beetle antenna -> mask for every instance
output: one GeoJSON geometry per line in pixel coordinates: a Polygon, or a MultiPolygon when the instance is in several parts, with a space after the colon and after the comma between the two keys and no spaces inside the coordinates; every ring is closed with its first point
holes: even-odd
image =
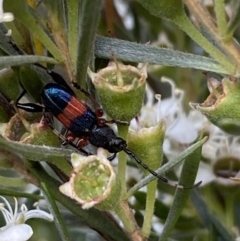
{"type": "Polygon", "coordinates": [[[174,187],[184,189],[192,189],[197,187],[203,182],[201,181],[191,186],[185,186],[178,184],[174,182],[169,181],[168,179],[162,176],[161,176],[151,169],[148,166],[135,156],[135,154],[125,147],[123,147],[123,151],[130,156],[142,167],[154,176],[163,182],[164,182],[174,187]]]}

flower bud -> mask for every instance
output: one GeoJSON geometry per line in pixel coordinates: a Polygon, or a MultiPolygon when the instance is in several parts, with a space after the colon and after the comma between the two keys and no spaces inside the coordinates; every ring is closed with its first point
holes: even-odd
{"type": "MultiPolygon", "coordinates": [[[[139,131],[135,132],[135,131],[130,130],[128,136],[128,145],[129,149],[137,155],[139,159],[143,161],[146,164],[152,169],[155,170],[160,166],[160,161],[161,163],[163,153],[162,151],[162,147],[164,138],[165,130],[164,122],[160,121],[156,126],[147,128],[143,128],[139,131]]],[[[145,169],[145,174],[149,174],[145,169]]]]}
{"type": "Polygon", "coordinates": [[[17,98],[20,94],[20,87],[17,75],[14,73],[12,69],[5,68],[0,71],[0,88],[1,92],[9,101],[17,99],[17,98]]]}
{"type": "Polygon", "coordinates": [[[75,200],[82,205],[82,209],[88,209],[94,206],[101,210],[111,210],[115,207],[119,200],[121,195],[121,190],[120,181],[116,177],[116,175],[109,161],[108,162],[106,151],[100,148],[98,151],[97,155],[86,156],[82,156],[78,154],[74,153],[71,156],[71,162],[74,168],[69,181],[61,186],[60,186],[59,190],[64,194],[75,200]]]}
{"type": "Polygon", "coordinates": [[[140,69],[133,66],[120,64],[116,61],[112,65],[105,68],[101,70],[97,73],[94,73],[89,70],[88,69],[88,73],[91,79],[97,90],[100,101],[105,111],[112,119],[124,121],[128,122],[135,117],[139,113],[142,106],[143,99],[145,90],[145,86],[147,75],[147,70],[146,72],[147,63],[140,69]]]}
{"type": "Polygon", "coordinates": [[[224,77],[221,83],[211,78],[209,80],[209,86],[210,94],[206,100],[202,104],[198,103],[190,103],[191,106],[196,109],[201,111],[209,120],[211,122],[226,132],[230,134],[240,135],[240,110],[237,108],[240,102],[240,83],[238,79],[229,77],[224,77]]]}

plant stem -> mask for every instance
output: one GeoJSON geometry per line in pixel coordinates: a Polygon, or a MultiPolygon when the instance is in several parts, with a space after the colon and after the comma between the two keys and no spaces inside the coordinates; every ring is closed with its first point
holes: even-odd
{"type": "Polygon", "coordinates": [[[132,212],[130,209],[128,204],[127,201],[121,201],[115,208],[115,210],[114,210],[121,220],[123,222],[125,229],[129,235],[130,235],[132,240],[137,241],[141,241],[145,240],[142,236],[136,222],[132,212]]]}
{"type": "MultiPolygon", "coordinates": [[[[126,192],[126,153],[122,151],[122,152],[119,153],[118,158],[118,175],[121,182],[122,190],[122,195],[125,196],[126,192]]],[[[123,138],[125,140],[127,139],[128,131],[128,126],[118,125],[118,131],[119,137],[123,138]]]]}
{"type": "Polygon", "coordinates": [[[137,229],[137,224],[136,226],[135,220],[127,202],[128,201],[121,201],[116,207],[114,210],[117,214],[123,223],[125,228],[128,233],[130,233],[134,232],[135,229],[137,229]]]}
{"type": "Polygon", "coordinates": [[[157,188],[157,180],[155,180],[153,181],[147,185],[147,186],[146,205],[144,219],[142,230],[142,233],[144,237],[149,237],[151,231],[152,223],[152,219],[154,211],[155,199],[156,192],[157,188]]]}

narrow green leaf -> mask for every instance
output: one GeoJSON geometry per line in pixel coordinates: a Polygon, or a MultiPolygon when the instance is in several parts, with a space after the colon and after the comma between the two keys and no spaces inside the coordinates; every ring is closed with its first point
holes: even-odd
{"type": "MultiPolygon", "coordinates": [[[[57,26],[57,28],[66,29],[66,14],[67,12],[66,5],[68,1],[64,0],[54,0],[56,1],[48,0],[43,0],[44,4],[45,5],[47,10],[51,13],[49,17],[48,15],[50,21],[53,26],[54,30],[57,26]]],[[[76,2],[78,2],[77,0],[76,2]]]]}
{"type": "Polygon", "coordinates": [[[43,182],[40,183],[43,190],[43,193],[46,201],[47,201],[49,209],[54,217],[54,221],[57,228],[62,239],[62,241],[69,241],[71,240],[65,224],[63,219],[61,215],[58,207],[51,192],[49,187],[43,182]]]}
{"type": "Polygon", "coordinates": [[[236,1],[234,4],[234,10],[233,8],[234,12],[232,14],[230,21],[228,25],[227,34],[226,34],[228,39],[231,39],[233,35],[235,30],[239,27],[240,19],[240,1],[236,1]]]}
{"type": "Polygon", "coordinates": [[[4,5],[5,11],[11,12],[13,13],[15,18],[17,19],[29,29],[34,35],[34,36],[38,38],[54,57],[57,61],[62,62],[64,57],[62,55],[59,49],[47,34],[41,27],[38,22],[34,17],[34,16],[29,13],[28,8],[27,1],[23,0],[13,1],[9,0],[5,0],[7,1],[4,1],[4,5]]]}
{"type": "MultiPolygon", "coordinates": [[[[208,53],[220,63],[221,63],[222,67],[231,74],[237,74],[237,63],[234,62],[231,57],[229,57],[216,48],[213,44],[208,41],[202,34],[193,24],[189,19],[183,8],[182,1],[178,0],[169,0],[171,1],[165,0],[139,0],[144,7],[152,14],[160,18],[166,18],[172,21],[178,26],[186,33],[198,44],[208,53]]],[[[201,3],[196,0],[196,4],[193,0],[190,0],[191,4],[195,6],[196,5],[201,5],[201,3]]],[[[208,31],[213,34],[217,34],[212,32],[209,25],[208,31]]],[[[189,9],[192,14],[194,15],[192,9],[189,9]]],[[[189,7],[185,0],[184,3],[189,7]]]]}
{"type": "Polygon", "coordinates": [[[100,36],[97,36],[95,43],[95,55],[100,58],[112,59],[112,53],[120,60],[138,63],[143,62],[148,62],[151,64],[157,64],[165,66],[176,66],[184,68],[191,68],[198,69],[215,72],[228,74],[228,70],[224,68],[215,60],[211,58],[196,55],[173,50],[171,49],[161,48],[140,44],[122,40],[109,38],[100,36]]]}
{"type": "MultiPolygon", "coordinates": [[[[170,209],[162,232],[160,238],[159,236],[159,241],[162,241],[167,240],[173,229],[182,211],[185,206],[190,194],[191,190],[177,189],[175,193],[172,205],[170,209]]],[[[185,186],[192,186],[194,183],[197,173],[199,165],[200,159],[201,161],[202,146],[199,146],[199,147],[186,157],[182,170],[180,179],[179,184],[185,186]]]]}
{"type": "Polygon", "coordinates": [[[46,84],[52,82],[52,79],[45,69],[36,65],[24,65],[19,67],[19,76],[21,84],[21,85],[31,99],[38,103],[41,103],[41,94],[43,89],[46,84]]]}
{"type": "Polygon", "coordinates": [[[24,144],[17,142],[9,141],[5,140],[1,135],[0,137],[0,146],[8,148],[8,149],[23,155],[27,158],[32,160],[33,161],[38,161],[39,159],[38,155],[41,154],[41,156],[47,160],[47,161],[51,161],[52,156],[53,157],[59,157],[70,158],[71,153],[74,151],[67,149],[50,147],[46,146],[34,145],[28,144],[24,144]]]}
{"type": "Polygon", "coordinates": [[[12,56],[0,57],[0,68],[5,68],[13,66],[17,66],[25,64],[30,64],[42,62],[55,64],[59,63],[54,59],[49,57],[40,56],[30,55],[27,55],[23,56],[12,56]]]}
{"type": "Polygon", "coordinates": [[[224,0],[219,0],[214,4],[216,17],[218,29],[222,38],[225,38],[225,35],[227,31],[227,17],[225,11],[225,5],[224,0]]]}
{"type": "Polygon", "coordinates": [[[51,163],[55,165],[61,170],[68,175],[70,174],[71,170],[71,168],[66,159],[70,159],[70,156],[73,151],[61,148],[57,148],[45,146],[36,145],[24,144],[5,140],[4,138],[0,136],[0,146],[9,150],[13,152],[14,153],[23,155],[26,159],[28,159],[32,161],[46,161],[51,163]]]}
{"type": "Polygon", "coordinates": [[[86,79],[87,73],[87,68],[89,64],[89,61],[92,50],[94,44],[96,29],[98,27],[98,23],[103,4],[103,0],[82,0],[81,9],[80,27],[79,25],[80,30],[78,43],[77,66],[77,73],[76,75],[77,81],[80,85],[81,86],[85,86],[86,79]]]}
{"type": "Polygon", "coordinates": [[[219,235],[218,238],[218,240],[227,241],[234,241],[235,239],[233,238],[229,232],[215,215],[211,214],[205,202],[204,201],[200,196],[196,190],[193,190],[191,194],[191,199],[195,207],[199,214],[199,216],[202,218],[203,224],[210,230],[208,231],[212,231],[212,227],[213,225],[219,235]]]}
{"type": "Polygon", "coordinates": [[[9,37],[5,35],[1,30],[0,33],[0,47],[6,54],[11,55],[19,55],[18,51],[16,49],[15,50],[13,46],[9,41],[9,37]]]}
{"type": "MultiPolygon", "coordinates": [[[[186,215],[182,213],[177,222],[175,225],[175,229],[180,229],[184,230],[189,229],[194,229],[198,227],[199,227],[200,224],[198,218],[197,220],[195,216],[186,215]]],[[[156,199],[155,204],[154,215],[160,219],[162,220],[166,220],[168,215],[169,209],[169,205],[165,204],[161,199],[156,199]]],[[[139,191],[134,194],[134,196],[137,201],[137,205],[134,206],[134,210],[136,211],[143,210],[145,209],[146,197],[146,193],[141,191],[139,191]]]]}
{"type": "Polygon", "coordinates": [[[177,19],[178,19],[178,17],[184,14],[183,9],[183,5],[182,0],[138,0],[149,12],[150,13],[153,15],[159,16],[170,20],[177,19]]]}
{"type": "Polygon", "coordinates": [[[79,18],[79,3],[81,2],[74,0],[68,0],[67,8],[68,14],[68,43],[70,56],[75,69],[76,71],[77,52],[76,50],[78,41],[78,34],[79,26],[78,28],[79,18]]]}
{"type": "Polygon", "coordinates": [[[29,65],[24,65],[19,68],[19,75],[20,81],[24,90],[28,93],[28,95],[32,97],[32,99],[38,103],[41,103],[41,94],[44,87],[44,83],[42,82],[40,77],[33,67],[29,65]]]}
{"type": "Polygon", "coordinates": [[[18,177],[12,177],[0,176],[0,182],[2,186],[12,188],[21,188],[25,186],[25,185],[29,183],[22,177],[16,178],[18,177]]]}
{"type": "Polygon", "coordinates": [[[0,195],[9,196],[16,197],[25,198],[32,199],[38,201],[41,199],[44,199],[44,197],[39,195],[22,192],[16,191],[15,190],[3,189],[0,188],[0,195]]]}
{"type": "MultiPolygon", "coordinates": [[[[163,165],[163,166],[156,170],[156,172],[160,175],[162,175],[172,169],[173,167],[181,162],[192,153],[205,143],[207,139],[207,137],[204,138],[186,149],[176,158],[163,165]]],[[[128,191],[127,196],[128,198],[134,194],[134,192],[143,187],[150,182],[155,179],[156,179],[156,177],[150,174],[135,185],[128,191]]]]}

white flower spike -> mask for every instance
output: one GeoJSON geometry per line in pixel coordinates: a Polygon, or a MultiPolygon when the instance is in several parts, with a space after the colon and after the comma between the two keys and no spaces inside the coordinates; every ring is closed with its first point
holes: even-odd
{"type": "Polygon", "coordinates": [[[14,20],[14,15],[12,13],[8,12],[4,13],[3,8],[3,0],[0,0],[0,22],[10,22],[14,20]]]}
{"type": "Polygon", "coordinates": [[[31,227],[25,223],[28,219],[35,218],[41,218],[49,221],[53,221],[53,216],[50,214],[44,211],[37,209],[28,211],[28,210],[25,204],[21,205],[20,212],[18,212],[18,203],[16,198],[14,198],[15,202],[15,206],[14,211],[12,208],[9,203],[4,197],[0,196],[3,199],[4,203],[0,203],[0,210],[2,213],[5,220],[6,224],[5,226],[0,228],[0,241],[25,241],[29,239],[32,235],[33,231],[31,227]]]}

